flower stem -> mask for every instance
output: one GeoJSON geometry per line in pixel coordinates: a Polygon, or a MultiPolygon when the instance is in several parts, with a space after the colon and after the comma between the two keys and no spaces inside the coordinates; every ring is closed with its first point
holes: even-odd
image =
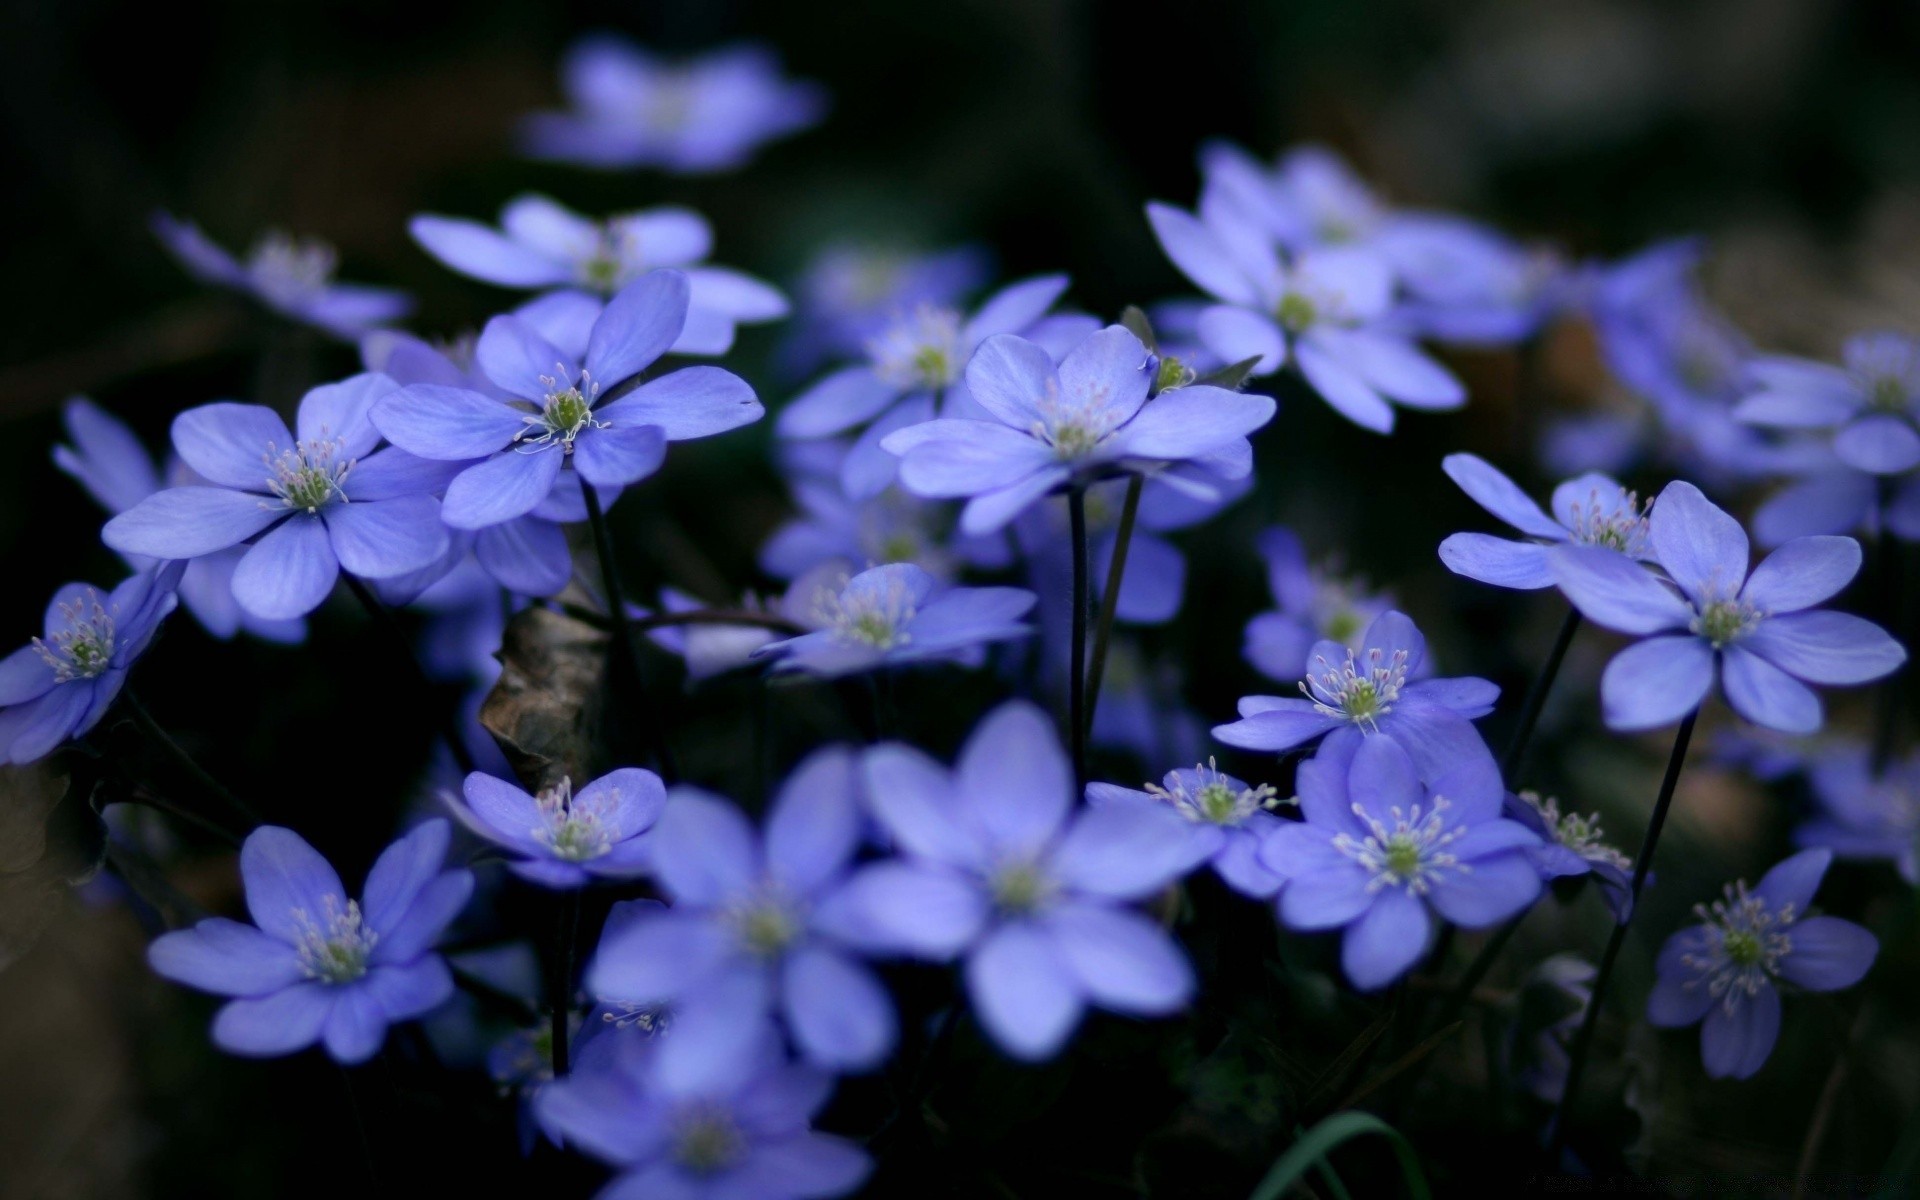
{"type": "Polygon", "coordinates": [[[1570,1046],[1567,1079],[1550,1128],[1549,1159],[1556,1162],[1566,1141],[1567,1124],[1587,1063],[1610,978],[1631,921],[1638,911],[1638,903],[1687,753],[1698,714],[1697,708],[1683,720],[1678,730],[1655,805],[1636,860],[1631,881],[1630,904],[1624,916],[1614,925],[1593,981],[1591,995],[1581,1023],[1570,1046]]]}
{"type": "MultiPolygon", "coordinates": [[[[399,649],[403,660],[411,669],[417,685],[424,694],[430,695],[437,689],[414,653],[412,644],[396,615],[357,577],[343,572],[342,577],[359,602],[373,620],[387,630],[399,649]]],[[[441,735],[463,776],[475,772],[476,764],[465,744],[459,728],[456,710],[441,707],[441,735]]]]}
{"type": "Polygon", "coordinates": [[[1105,585],[1088,674],[1085,721],[1089,738],[1100,695],[1109,645],[1144,481],[1144,476],[1134,475],[1129,482],[1118,525],[1116,542],[1105,585]]]}
{"type": "Polygon", "coordinates": [[[555,1078],[564,1077],[569,1071],[569,1036],[572,1007],[574,952],[580,908],[580,889],[570,888],[560,893],[556,926],[550,1001],[551,1061],[555,1078]]]}
{"type": "Polygon", "coordinates": [[[1570,606],[1551,650],[1540,673],[1531,684],[1525,697],[1518,726],[1502,760],[1502,775],[1510,788],[1516,782],[1515,775],[1521,764],[1535,728],[1562,663],[1582,620],[1579,610],[1570,606]]]}
{"type": "Polygon", "coordinates": [[[240,817],[248,830],[263,823],[255,811],[223,785],[168,734],[139,699],[130,686],[121,693],[127,709],[144,734],[159,746],[172,760],[192,777],[199,787],[240,817]]]}
{"type": "Polygon", "coordinates": [[[678,775],[661,725],[647,703],[644,671],[619,583],[610,529],[595,487],[582,481],[581,486],[601,574],[603,591],[613,637],[619,646],[620,661],[626,669],[638,710],[637,717],[650,731],[657,763],[668,776],[678,775]]]}
{"type": "Polygon", "coordinates": [[[1085,669],[1088,605],[1088,545],[1084,488],[1076,485],[1068,491],[1072,552],[1072,598],[1069,703],[1070,736],[1076,791],[1086,784],[1086,742],[1085,669]]]}

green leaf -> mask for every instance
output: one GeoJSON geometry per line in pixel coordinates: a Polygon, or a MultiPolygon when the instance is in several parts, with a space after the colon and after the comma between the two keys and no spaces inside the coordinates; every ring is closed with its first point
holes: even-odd
{"type": "Polygon", "coordinates": [[[1253,369],[1259,361],[1259,356],[1253,356],[1219,369],[1195,380],[1196,384],[1214,386],[1237,390],[1244,386],[1251,375],[1253,369]]]}
{"type": "Polygon", "coordinates": [[[1408,1194],[1416,1200],[1430,1200],[1431,1195],[1415,1150],[1403,1135],[1379,1118],[1361,1111],[1346,1111],[1327,1117],[1305,1133],[1279,1157],[1251,1194],[1250,1200],[1279,1200],[1312,1169],[1322,1166],[1331,1171],[1327,1158],[1336,1148],[1357,1137],[1373,1134],[1385,1137],[1399,1163],[1408,1194]]]}
{"type": "Polygon", "coordinates": [[[1123,310],[1119,322],[1132,333],[1151,350],[1158,352],[1158,343],[1149,318],[1143,310],[1136,306],[1129,305],[1123,310]]]}

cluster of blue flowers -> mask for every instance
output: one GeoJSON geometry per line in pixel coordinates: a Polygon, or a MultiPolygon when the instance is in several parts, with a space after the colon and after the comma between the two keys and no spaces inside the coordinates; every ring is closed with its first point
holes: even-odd
{"type": "MultiPolygon", "coordinates": [[[[511,777],[467,707],[455,754],[479,751],[445,806],[380,857],[356,901],[324,857],[291,829],[247,831],[238,859],[251,923],[212,917],[150,948],[152,968],[171,980],[227,998],[211,1037],[235,1055],[283,1055],[321,1044],[340,1063],[377,1054],[392,1024],[429,1017],[463,975],[434,947],[477,890],[528,885],[573,906],[590,890],[619,899],[575,978],[571,942],[514,1082],[544,1137],[609,1164],[609,1197],[799,1198],[849,1194],[873,1163],[861,1140],[812,1129],[839,1076],[881,1071],[902,1050],[903,1013],[889,986],[900,960],[953,965],[964,1005],[997,1048],[1016,1060],[1061,1055],[1090,1010],[1160,1018],[1205,994],[1166,908],[1152,902],[1207,871],[1291,932],[1339,932],[1339,971],[1360,992],[1377,993],[1431,962],[1450,931],[1507,927],[1550,891],[1588,877],[1607,904],[1614,939],[1559,1036],[1564,1107],[1577,1085],[1696,722],[1717,689],[1733,714],[1753,727],[1811,737],[1828,723],[1816,688],[1869,684],[1898,670],[1907,652],[1878,623],[1826,607],[1863,566],[1857,534],[1920,541],[1920,339],[1878,332],[1849,341],[1839,366],[1755,353],[1697,291],[1691,244],[1660,247],[1620,264],[1581,266],[1459,216],[1389,207],[1331,152],[1317,146],[1265,163],[1223,143],[1200,154],[1203,188],[1193,209],[1147,204],[1145,218],[1173,266],[1208,298],[1107,321],[1063,306],[1069,279],[1042,274],[968,302],[986,271],[977,251],[918,257],[829,249],[802,288],[795,339],[783,357],[816,377],[776,407],[777,456],[798,513],[774,532],[758,560],[784,594],[712,610],[667,590],[645,608],[619,594],[605,513],[631,487],[668,468],[670,444],[740,431],[765,415],[762,396],[725,366],[738,328],[789,317],[774,286],[709,262],[709,223],[685,208],[638,208],[603,220],[534,194],[509,200],[495,224],[445,214],[415,216],[409,230],[425,252],[461,275],[536,295],[493,317],[475,339],[435,342],[393,328],[406,297],[333,282],[326,248],[272,234],[243,263],[191,224],[161,216],[155,231],[198,279],[245,292],[281,318],[354,342],[364,369],[306,392],[290,417],[261,404],[210,402],[175,417],[161,464],[113,417],[84,399],[54,459],[110,513],[101,535],[134,572],[111,590],[70,583],[54,594],[42,635],[0,662],[0,760],[24,765],[88,739],[178,601],[212,635],[297,644],[342,577],[374,609],[414,604],[434,617],[417,650],[429,671],[489,687],[507,613],[583,613],[614,633],[616,663],[641,625],[698,680],[722,673],[885,680],[905,668],[983,673],[1007,697],[988,710],[948,766],[922,748],[877,736],[870,745],[822,745],[792,770],[757,823],[735,802],[675,776],[667,759],[593,777],[511,777]],[[1618,380],[1645,402],[1631,413],[1546,429],[1541,456],[1570,474],[1543,505],[1489,461],[1453,453],[1434,464],[1517,537],[1458,531],[1438,544],[1453,573],[1497,588],[1559,591],[1567,628],[1503,762],[1476,725],[1503,705],[1492,681],[1439,671],[1412,616],[1418,608],[1314,558],[1298,532],[1272,527],[1244,551],[1270,582],[1275,607],[1245,625],[1244,658],[1290,694],[1248,695],[1211,736],[1257,783],[1220,771],[1179,695],[1179,665],[1148,658],[1115,626],[1159,626],[1193,611],[1211,653],[1231,640],[1211,599],[1186,594],[1187,560],[1170,534],[1210,520],[1248,493],[1276,400],[1246,388],[1285,374],[1374,435],[1394,431],[1398,410],[1455,410],[1470,401],[1437,348],[1515,348],[1572,319],[1589,321],[1618,380]],[[1680,726],[1665,785],[1632,858],[1606,840],[1598,818],[1521,788],[1526,738],[1580,620],[1633,639],[1607,665],[1597,695],[1607,729],[1626,734],[1680,726]],[[1671,478],[1650,501],[1606,473],[1679,474],[1722,493],[1785,480],[1744,526],[1687,478],[1671,478]],[[1137,788],[1088,777],[1088,746],[1159,781],[1137,788]]],[[[1908,886],[1919,884],[1920,760],[1844,738],[1809,743],[1790,768],[1811,780],[1821,812],[1799,829],[1805,849],[1713,903],[1660,951],[1645,1019],[1660,1027],[1700,1024],[1706,1072],[1753,1075],[1778,1036],[1782,993],[1849,988],[1871,969],[1878,943],[1866,929],[1809,910],[1834,858],[1892,861],[1908,886]]],[[[609,170],[722,171],[824,112],[813,87],[750,47],[674,64],[607,38],[580,43],[563,65],[568,111],[534,114],[520,131],[528,156],[609,170]]]]}

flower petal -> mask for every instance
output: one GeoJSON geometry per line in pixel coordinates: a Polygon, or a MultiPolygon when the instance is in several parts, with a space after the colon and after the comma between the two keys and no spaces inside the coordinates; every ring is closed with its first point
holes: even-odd
{"type": "Polygon", "coordinates": [[[1606,725],[1617,731],[1636,731],[1658,728],[1674,723],[1697,709],[1705,698],[1714,678],[1714,653],[1705,641],[1691,635],[1656,637],[1622,650],[1608,665],[1601,679],[1601,697],[1606,725]]]}
{"type": "Polygon", "coordinates": [[[1859,543],[1852,538],[1840,536],[1812,536],[1793,539],[1769,554],[1755,569],[1740,596],[1765,614],[1776,615],[1806,609],[1825,601],[1845,588],[1857,574],[1862,558],[1859,543]]]}
{"type": "Polygon", "coordinates": [[[1711,1006],[1702,1024],[1702,1058],[1707,1075],[1712,1078],[1746,1079],[1757,1073],[1769,1056],[1778,1036],[1781,1016],[1779,993],[1770,985],[1764,983],[1756,993],[1735,1000],[1731,1007],[1724,1002],[1711,1006]]]}
{"type": "Polygon", "coordinates": [[[961,750],[955,773],[955,798],[963,812],[996,850],[1027,855],[1038,851],[1058,832],[1076,795],[1071,765],[1062,749],[1051,720],[1037,707],[1025,701],[1008,701],[989,713],[976,727],[961,750]]]}
{"type": "Polygon", "coordinates": [[[1737,521],[1705,497],[1697,487],[1682,480],[1669,484],[1657,498],[1650,519],[1650,539],[1661,566],[1698,606],[1734,595],[1745,582],[1749,564],[1749,540],[1737,521]]]}
{"type": "Polygon", "coordinates": [[[380,400],[371,411],[372,422],[389,441],[410,453],[437,460],[464,460],[482,457],[499,450],[528,428],[523,411],[467,388],[415,383],[380,400]]]}
{"type": "Polygon", "coordinates": [[[189,486],[158,491],[107,522],[102,531],[102,541],[119,553],[178,560],[196,558],[232,547],[286,516],[288,511],[263,499],[260,495],[217,487],[189,486]]]}
{"type": "Polygon", "coordinates": [[[1373,991],[1385,986],[1410,969],[1424,955],[1432,921],[1424,905],[1401,888],[1390,888],[1378,894],[1366,912],[1347,929],[1342,942],[1342,966],[1349,980],[1362,991],[1373,991]]]}
{"type": "Polygon", "coordinates": [[[689,440],[729,431],[760,420],[765,411],[750,385],[734,373],[710,365],[683,368],[646,383],[595,412],[595,416],[617,426],[635,424],[660,427],[670,441],[689,440]]]}
{"type": "Polygon", "coordinates": [[[1846,685],[1863,683],[1884,677],[1907,661],[1907,651],[1879,626],[1851,614],[1812,610],[1763,620],[1738,645],[1800,679],[1817,684],[1846,685]]]}
{"type": "Polygon", "coordinates": [[[319,983],[304,982],[261,997],[236,999],[223,1007],[216,1016],[212,1030],[213,1042],[229,1053],[252,1057],[270,1057],[292,1053],[318,1042],[334,1006],[333,990],[319,983]]]}
{"type": "Polygon", "coordinates": [[[447,551],[449,542],[447,529],[440,519],[440,502],[430,496],[418,495],[387,500],[340,503],[326,508],[323,518],[334,554],[341,567],[355,575],[372,579],[392,578],[427,566],[447,551]]]}
{"type": "Polygon", "coordinates": [[[154,971],[167,979],[208,992],[229,996],[255,996],[285,988],[300,981],[304,976],[294,947],[252,926],[223,918],[209,918],[188,929],[163,934],[148,947],[147,960],[154,971]]]}
{"type": "Polygon", "coordinates": [[[655,270],[624,286],[610,301],[594,325],[589,339],[583,367],[601,389],[611,389],[653,363],[675,343],[686,323],[691,288],[686,274],[673,270],[655,270]]]}
{"type": "Polygon", "coordinates": [[[1586,618],[1609,629],[1628,634],[1647,634],[1688,627],[1695,611],[1640,563],[1615,550],[1596,546],[1563,545],[1550,549],[1547,565],[1559,587],[1586,618]]]}
{"type": "Polygon", "coordinates": [[[1086,903],[1070,903],[1050,911],[1042,918],[1066,967],[1092,1002],[1119,1012],[1141,1015],[1162,1015],[1178,1010],[1190,1001],[1195,987],[1192,968],[1165,930],[1144,916],[1127,910],[1086,903]]]}
{"type": "Polygon", "coordinates": [[[1798,920],[1790,928],[1791,950],[1780,960],[1779,969],[1782,978],[1811,991],[1833,991],[1853,986],[1864,977],[1876,958],[1879,944],[1874,935],[1859,925],[1836,917],[1822,916],[1798,920]]]}
{"type": "Polygon", "coordinates": [[[1493,515],[1525,534],[1551,541],[1566,541],[1568,530],[1548,514],[1507,476],[1478,455],[1457,452],[1442,459],[1443,470],[1467,495],[1493,515]]]}
{"type": "Polygon", "coordinates": [[[1823,719],[1823,710],[1819,698],[1809,689],[1784,671],[1737,644],[1724,648],[1721,675],[1723,689],[1730,706],[1743,717],[1759,725],[1786,733],[1809,734],[1819,730],[1823,719]]]}
{"type": "Polygon", "coordinates": [[[841,1073],[866,1070],[879,1064],[892,1050],[897,1039],[897,1021],[889,995],[869,969],[838,953],[819,946],[803,946],[789,955],[781,967],[784,1010],[801,1055],[816,1066],[841,1073]]]}
{"type": "Polygon", "coordinates": [[[556,446],[538,450],[508,450],[463,471],[448,486],[441,508],[442,519],[452,528],[476,530],[524,516],[540,504],[552,490],[566,458],[556,446]]]}
{"type": "Polygon", "coordinates": [[[318,607],[335,585],[340,565],[330,541],[324,520],[300,513],[267,533],[244,554],[235,569],[232,581],[234,597],[245,610],[262,619],[279,620],[303,616],[318,607]]]}
{"type": "Polygon", "coordinates": [[[964,971],[969,996],[984,1028],[1001,1048],[1016,1058],[1037,1062],[1057,1052],[1080,1019],[1084,1006],[1081,990],[1054,939],[1030,921],[1007,924],[992,932],[968,960],[964,971]]]}
{"type": "Polygon", "coordinates": [[[265,406],[224,402],[199,406],[180,413],[172,423],[172,439],[176,454],[202,479],[220,486],[264,493],[273,469],[269,466],[270,446],[274,453],[293,450],[295,439],[279,415],[265,406]]]}

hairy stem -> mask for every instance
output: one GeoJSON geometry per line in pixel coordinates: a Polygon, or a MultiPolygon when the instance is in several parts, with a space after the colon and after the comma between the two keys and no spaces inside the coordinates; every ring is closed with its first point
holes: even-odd
{"type": "Polygon", "coordinates": [[[1108,651],[1144,481],[1144,476],[1134,475],[1129,481],[1117,531],[1117,538],[1104,589],[1086,687],[1086,725],[1089,738],[1100,696],[1108,651]]]}
{"type": "Polygon", "coordinates": [[[1540,673],[1531,684],[1524,700],[1519,723],[1502,760],[1502,775],[1510,788],[1517,782],[1515,776],[1522,762],[1547,698],[1582,619],[1579,610],[1570,606],[1550,653],[1540,673]]]}

